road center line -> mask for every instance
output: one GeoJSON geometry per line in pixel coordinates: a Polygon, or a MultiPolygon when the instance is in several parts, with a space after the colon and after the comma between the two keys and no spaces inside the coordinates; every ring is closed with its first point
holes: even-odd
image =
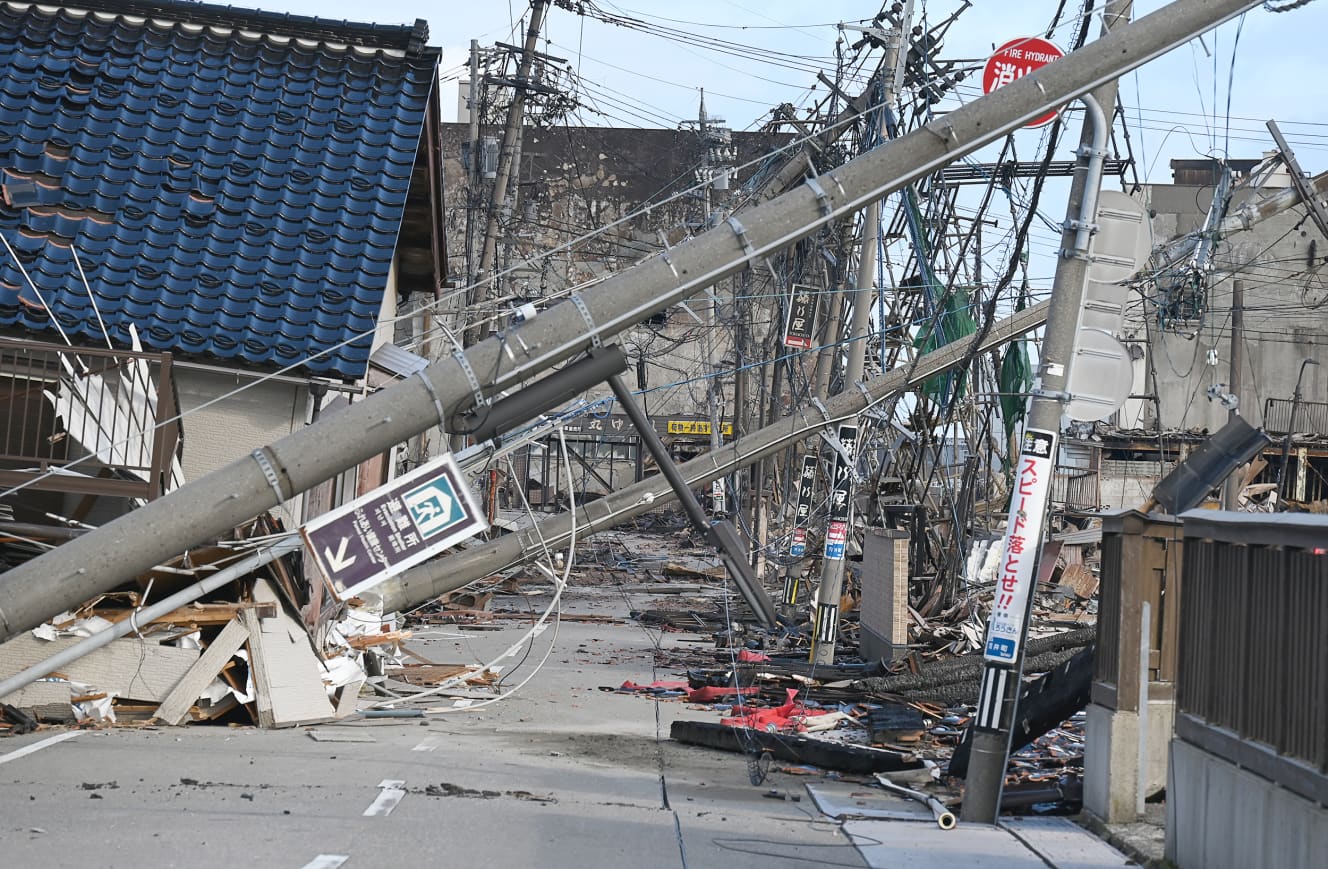
{"type": "Polygon", "coordinates": [[[54,744],[79,736],[82,731],[69,731],[39,741],[7,753],[0,756],[0,765],[15,760],[54,744]]]}
{"type": "Polygon", "coordinates": [[[320,854],[313,860],[306,864],[302,869],[337,869],[349,859],[349,855],[342,855],[320,854]]]}
{"type": "Polygon", "coordinates": [[[396,807],[406,793],[403,780],[383,780],[379,785],[380,793],[371,805],[363,812],[363,816],[369,817],[386,816],[396,807]]]}

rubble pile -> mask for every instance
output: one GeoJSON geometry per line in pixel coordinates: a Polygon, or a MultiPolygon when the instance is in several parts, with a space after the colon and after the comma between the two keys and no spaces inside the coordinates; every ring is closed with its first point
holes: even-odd
{"type": "Polygon", "coordinates": [[[285,554],[210,591],[189,594],[205,577],[220,574],[281,530],[275,520],[267,516],[236,530],[230,539],[191,552],[138,578],[133,587],[99,596],[0,646],[0,683],[22,682],[0,699],[7,707],[0,729],[25,715],[38,722],[99,726],[209,722],[279,727],[333,720],[355,710],[355,698],[365,681],[365,655],[396,647],[409,635],[391,630],[392,625],[343,607],[327,608],[300,577],[298,560],[285,554]],[[194,599],[162,614],[142,618],[146,606],[181,592],[194,599]]]}

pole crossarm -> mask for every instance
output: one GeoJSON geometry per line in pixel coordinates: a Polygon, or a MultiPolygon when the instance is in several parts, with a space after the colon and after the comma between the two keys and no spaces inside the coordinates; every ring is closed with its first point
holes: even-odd
{"type": "MultiPolygon", "coordinates": [[[[595,326],[589,329],[578,308],[566,301],[466,350],[470,368],[485,375],[487,395],[516,385],[642,321],[745,267],[753,258],[775,253],[831,222],[988,144],[1037,116],[1135,68],[1257,4],[1257,0],[1179,0],[910,133],[751,210],[743,218],[746,249],[726,223],[587,290],[581,299],[595,326]]],[[[94,531],[0,575],[0,642],[127,581],[189,548],[215,538],[279,503],[262,467],[248,455],[94,531]]],[[[285,493],[299,493],[438,424],[437,400],[450,418],[475,403],[458,360],[449,358],[431,364],[426,373],[436,392],[416,376],[272,443],[264,452],[285,493]]]]}

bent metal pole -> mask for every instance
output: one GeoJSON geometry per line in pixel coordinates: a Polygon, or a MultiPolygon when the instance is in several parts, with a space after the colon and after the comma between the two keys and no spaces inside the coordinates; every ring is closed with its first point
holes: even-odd
{"type": "Polygon", "coordinates": [[[84,536],[0,575],[0,642],[127,581],[188,548],[211,539],[356,464],[438,424],[500,390],[511,388],[586,349],[594,338],[602,341],[814,232],[819,227],[960,158],[1045,112],[1133,69],[1257,4],[1259,0],[1178,0],[986,96],[942,116],[890,144],[863,155],[693,239],[625,271],[515,327],[432,365],[401,383],[260,449],[84,536]]]}

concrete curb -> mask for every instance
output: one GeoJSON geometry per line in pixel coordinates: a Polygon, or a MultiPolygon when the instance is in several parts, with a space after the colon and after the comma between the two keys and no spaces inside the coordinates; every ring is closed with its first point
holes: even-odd
{"type": "Polygon", "coordinates": [[[1087,810],[1072,818],[1075,822],[1127,856],[1127,857],[1146,869],[1174,869],[1174,865],[1164,857],[1153,857],[1145,853],[1099,818],[1087,810]]]}

